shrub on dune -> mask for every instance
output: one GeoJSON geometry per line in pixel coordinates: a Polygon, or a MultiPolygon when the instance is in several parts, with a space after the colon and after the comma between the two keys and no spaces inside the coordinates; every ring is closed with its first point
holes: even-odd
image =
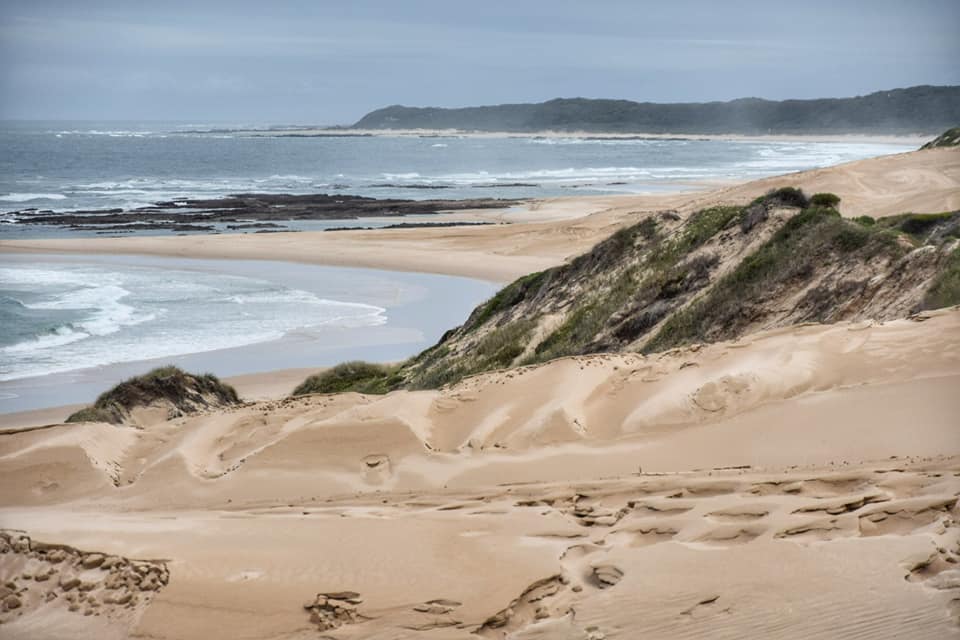
{"type": "Polygon", "coordinates": [[[810,199],[810,204],[814,206],[827,207],[836,209],[842,199],[835,194],[827,192],[814,194],[810,199]]]}
{"type": "Polygon", "coordinates": [[[353,361],[340,364],[320,373],[310,376],[293,391],[294,396],[323,393],[338,393],[351,391],[368,394],[384,394],[400,385],[401,379],[397,376],[398,366],[384,365],[360,361],[353,361]]]}
{"type": "Polygon", "coordinates": [[[154,369],[143,375],[130,378],[100,395],[93,405],[77,411],[67,418],[66,422],[103,422],[118,424],[126,422],[132,410],[138,407],[145,407],[161,403],[169,406],[171,413],[187,413],[205,408],[239,404],[240,400],[234,388],[224,383],[212,374],[193,375],[173,366],[167,366],[154,369]]]}

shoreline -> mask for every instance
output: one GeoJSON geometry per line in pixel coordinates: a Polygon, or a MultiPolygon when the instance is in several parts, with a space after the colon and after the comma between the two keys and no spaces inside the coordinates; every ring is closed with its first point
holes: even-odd
{"type": "Polygon", "coordinates": [[[934,150],[885,156],[836,166],[697,191],[643,196],[574,196],[536,201],[521,210],[466,212],[448,215],[513,224],[389,230],[232,235],[0,241],[0,253],[20,254],[59,253],[81,260],[87,255],[127,255],[193,259],[279,261],[292,266],[299,264],[386,270],[395,272],[450,275],[503,284],[521,276],[555,266],[583,252],[618,229],[635,222],[651,212],[670,209],[684,216],[703,207],[747,202],[770,189],[785,186],[799,186],[809,193],[832,191],[841,195],[841,214],[850,217],[860,215],[892,215],[906,211],[935,212],[960,208],[960,154],[955,150],[934,150]]]}
{"type": "Polygon", "coordinates": [[[306,127],[274,130],[260,129],[230,129],[230,133],[255,137],[457,137],[482,139],[499,138],[526,138],[614,140],[690,140],[744,142],[832,142],[899,144],[919,146],[935,138],[938,134],[788,134],[716,134],[617,132],[564,131],[549,130],[525,132],[459,130],[455,129],[343,129],[306,127]]]}
{"type": "MultiPolygon", "coordinates": [[[[302,266],[287,262],[210,261],[142,256],[80,255],[69,256],[30,254],[30,264],[51,263],[63,269],[75,265],[92,265],[122,272],[129,269],[147,269],[156,278],[167,268],[259,280],[337,301],[372,305],[384,309],[385,323],[371,326],[324,325],[321,317],[319,324],[286,330],[280,337],[206,350],[195,340],[186,346],[200,350],[164,355],[162,325],[152,328],[146,338],[160,346],[150,354],[137,352],[135,359],[105,363],[104,348],[129,341],[132,334],[119,334],[120,342],[110,342],[111,338],[90,338],[95,360],[76,362],[85,366],[65,370],[56,368],[62,360],[48,359],[45,373],[0,381],[0,415],[60,405],[89,404],[102,392],[125,379],[169,363],[194,372],[210,372],[222,378],[241,376],[241,384],[255,398],[268,397],[287,382],[269,381],[273,371],[316,370],[347,360],[399,361],[433,344],[447,329],[497,290],[489,282],[434,274],[421,274],[340,268],[318,265],[302,266]]],[[[26,263],[22,256],[4,256],[1,265],[26,263]]],[[[171,304],[165,313],[177,314],[178,307],[171,304]]],[[[176,344],[178,334],[170,334],[176,344]]]]}
{"type": "MultiPolygon", "coordinates": [[[[310,375],[323,371],[324,367],[300,368],[279,369],[224,377],[223,381],[235,388],[244,402],[258,402],[282,399],[290,395],[294,388],[310,375]]],[[[92,403],[92,398],[90,402],[67,404],[49,407],[10,412],[0,412],[0,433],[60,424],[72,413],[92,403]]]]}
{"type": "Polygon", "coordinates": [[[591,248],[597,242],[646,213],[669,209],[684,215],[708,206],[746,203],[770,190],[785,186],[799,187],[808,193],[833,192],[841,198],[840,213],[846,217],[895,215],[906,212],[931,213],[960,209],[960,152],[956,149],[936,149],[895,154],[760,179],[722,184],[701,184],[688,190],[655,194],[577,195],[533,200],[519,208],[500,210],[466,210],[442,214],[445,219],[511,223],[465,227],[347,230],[331,233],[312,231],[270,233],[19,240],[0,240],[0,252],[146,255],[185,258],[255,260],[276,260],[294,263],[451,275],[505,284],[521,276],[555,266],[591,248]]]}
{"type": "MultiPolygon", "coordinates": [[[[731,336],[643,355],[625,344],[618,353],[569,354],[530,366],[490,369],[437,389],[401,389],[382,395],[345,392],[227,406],[170,416],[169,405],[147,405],[128,426],[91,422],[0,431],[4,636],[65,638],[370,638],[429,637],[468,640],[484,637],[564,638],[762,636],[781,631],[791,637],[955,637],[960,589],[960,444],[955,423],[960,407],[960,305],[913,314],[915,297],[934,269],[899,261],[956,252],[956,239],[916,243],[896,232],[914,250],[876,253],[834,244],[803,257],[835,229],[858,230],[827,212],[807,213],[830,224],[799,235],[784,278],[739,281],[745,291],[717,300],[752,323],[731,336]],[[857,303],[845,285],[866,286],[882,277],[866,312],[820,325],[820,311],[857,303]],[[810,290],[827,301],[803,316],[773,317],[810,290]],[[804,258],[832,263],[803,274],[804,258]],[[881,272],[865,262],[883,259],[881,272]]],[[[171,238],[153,248],[182,253],[170,262],[187,265],[192,252],[252,252],[264,259],[386,261],[413,267],[516,271],[528,263],[558,264],[625,226],[649,220],[665,225],[632,247],[587,256],[604,268],[569,270],[519,302],[491,305],[488,330],[458,349],[456,332],[446,344],[453,356],[499,354],[507,343],[484,338],[527,318],[545,338],[562,322],[530,311],[573,313],[604,301],[581,291],[614,285],[640,252],[657,251],[682,234],[707,227],[708,241],[673,263],[687,271],[696,256],[717,259],[709,290],[682,291],[693,304],[758,253],[797,210],[775,196],[757,202],[769,216],[763,225],[742,228],[752,197],[784,185],[837,194],[845,217],[960,209],[960,150],[915,152],[679,196],[542,202],[508,215],[515,224],[462,229],[414,229],[322,235],[171,238]],[[693,213],[719,204],[740,205],[713,225],[693,213]]],[[[290,370],[227,378],[249,399],[282,395],[307,372],[290,370]]],[[[663,273],[658,267],[639,276],[618,316],[648,304],[639,289],[663,273]]],[[[142,246],[128,240],[72,243],[109,261],[117,249],[142,246]]],[[[449,301],[441,297],[434,306],[414,304],[416,312],[449,324],[449,301]]],[[[348,291],[365,291],[360,271],[341,283],[348,291]]],[[[313,270],[286,262],[282,269],[302,277],[313,270]]],[[[63,418],[64,407],[47,411],[41,423],[63,418]]],[[[76,352],[61,351],[66,366],[82,360],[76,352]]],[[[949,233],[954,214],[930,231],[949,233]]],[[[40,265],[28,254],[10,260],[40,265]]]]}

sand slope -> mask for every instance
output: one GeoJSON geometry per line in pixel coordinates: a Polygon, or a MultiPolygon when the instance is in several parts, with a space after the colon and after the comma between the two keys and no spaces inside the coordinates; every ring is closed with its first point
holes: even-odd
{"type": "Polygon", "coordinates": [[[956,419],[960,406],[960,309],[882,324],[804,326],[648,357],[631,354],[569,358],[525,369],[479,375],[442,391],[398,392],[380,398],[349,394],[267,402],[150,425],[142,430],[91,424],[0,434],[0,525],[25,530],[33,540],[124,557],[162,559],[170,580],[132,614],[89,616],[71,610],[58,588],[17,577],[25,555],[9,548],[0,558],[0,583],[14,578],[23,606],[0,614],[0,635],[19,637],[103,637],[106,633],[156,638],[488,638],[897,637],[930,638],[960,637],[960,527],[960,443],[956,419]],[[70,627],[47,624],[70,619],[70,627]]]}

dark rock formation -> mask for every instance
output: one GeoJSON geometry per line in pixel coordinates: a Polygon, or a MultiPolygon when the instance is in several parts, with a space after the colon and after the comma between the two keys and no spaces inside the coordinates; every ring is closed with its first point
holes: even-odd
{"type": "Polygon", "coordinates": [[[83,229],[99,231],[124,232],[151,230],[166,230],[178,232],[210,232],[216,230],[215,224],[225,224],[227,230],[271,229],[278,230],[285,228],[279,222],[319,220],[355,219],[367,217],[398,217],[408,215],[438,214],[445,211],[499,208],[515,205],[518,201],[487,198],[460,200],[427,200],[381,199],[348,195],[312,194],[308,195],[270,194],[240,194],[218,199],[192,199],[158,202],[152,206],[130,210],[112,209],[58,213],[25,208],[12,214],[18,224],[46,225],[77,230],[83,229]]]}

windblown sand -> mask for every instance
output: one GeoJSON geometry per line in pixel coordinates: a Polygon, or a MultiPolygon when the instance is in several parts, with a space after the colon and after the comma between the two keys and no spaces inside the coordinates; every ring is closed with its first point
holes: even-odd
{"type": "Polygon", "coordinates": [[[297,638],[568,638],[803,637],[946,638],[960,635],[960,528],[956,523],[960,490],[960,309],[877,325],[805,326],[649,357],[632,354],[567,358],[540,366],[477,376],[443,391],[397,392],[380,398],[349,394],[253,403],[239,409],[151,424],[143,430],[94,424],[49,427],[0,436],[2,523],[27,534],[33,547],[0,544],[0,578],[20,606],[0,614],[4,637],[297,638]],[[118,558],[112,568],[86,567],[90,552],[118,558]],[[54,563],[43,544],[68,545],[69,559],[54,563]]]}
{"type": "MultiPolygon", "coordinates": [[[[650,638],[960,638],[960,309],[949,309],[891,322],[800,326],[753,334],[738,341],[691,347],[647,357],[637,354],[584,356],[476,376],[444,390],[263,400],[233,409],[154,422],[139,429],[101,424],[57,425],[0,432],[0,638],[539,638],[588,640],[650,638]]],[[[537,261],[548,265],[606,233],[646,206],[639,197],[631,205],[596,199],[588,215],[495,228],[351,233],[342,254],[396,245],[396,257],[367,257],[415,266],[433,256],[448,255],[437,269],[458,265],[499,278],[537,261]],[[470,266],[503,253],[505,266],[470,266]],[[457,258],[458,245],[475,253],[457,258]]],[[[867,212],[956,208],[958,152],[930,152],[885,158],[781,180],[814,191],[836,183],[848,216],[867,212]],[[884,192],[881,185],[893,175],[915,176],[884,192]]],[[[779,183],[773,180],[656,202],[685,211],[729,198],[737,202],[779,183]]],[[[269,252],[297,239],[247,236],[253,245],[213,238],[175,238],[185,252],[243,246],[269,252]]],[[[253,397],[274,398],[292,383],[292,374],[271,386],[260,378],[244,379],[253,397]]],[[[131,238],[89,245],[135,251],[140,245],[171,251],[164,239],[131,238]]]]}

